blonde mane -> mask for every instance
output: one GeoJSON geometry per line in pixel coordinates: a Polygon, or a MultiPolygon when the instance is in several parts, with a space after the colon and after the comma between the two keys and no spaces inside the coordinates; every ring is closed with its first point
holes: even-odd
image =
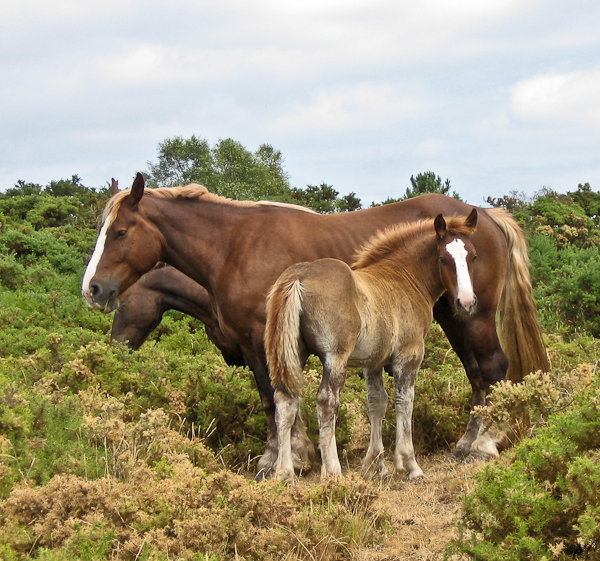
{"type": "MultiPolygon", "coordinates": [[[[295,204],[272,201],[240,201],[231,199],[209,192],[207,188],[198,184],[190,184],[185,186],[156,188],[153,189],[145,188],[144,193],[144,197],[149,197],[161,199],[197,199],[202,198],[206,201],[220,203],[240,207],[251,207],[272,206],[292,209],[315,214],[313,210],[295,204]]],[[[124,199],[130,194],[131,190],[129,189],[117,192],[107,203],[102,215],[102,224],[108,219],[114,219],[124,199]]]]}
{"type": "MultiPolygon", "coordinates": [[[[355,261],[352,265],[352,269],[360,269],[378,262],[387,257],[394,252],[400,250],[414,240],[427,235],[435,236],[434,219],[427,219],[411,223],[400,223],[379,231],[370,238],[356,254],[355,261]]],[[[470,237],[476,229],[465,224],[466,217],[453,216],[445,219],[448,234],[465,236],[470,237]]]]}

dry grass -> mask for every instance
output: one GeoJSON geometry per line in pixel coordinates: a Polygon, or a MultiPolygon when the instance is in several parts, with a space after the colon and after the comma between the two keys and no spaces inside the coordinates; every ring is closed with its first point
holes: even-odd
{"type": "Polygon", "coordinates": [[[358,552],[355,559],[362,561],[430,561],[443,559],[445,545],[456,535],[454,520],[460,514],[461,498],[473,488],[475,483],[473,475],[483,467],[484,463],[447,463],[445,454],[437,454],[431,456],[418,458],[426,477],[413,482],[403,481],[399,476],[381,484],[381,492],[374,507],[389,515],[390,528],[381,546],[374,549],[365,549],[358,552]]]}

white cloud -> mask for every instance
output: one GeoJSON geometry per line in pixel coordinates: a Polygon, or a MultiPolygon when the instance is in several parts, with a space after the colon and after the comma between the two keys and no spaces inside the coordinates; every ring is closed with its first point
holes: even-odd
{"type": "Polygon", "coordinates": [[[592,69],[570,73],[554,73],[542,74],[520,82],[511,89],[511,107],[515,115],[525,120],[545,122],[569,122],[580,125],[585,124],[595,126],[600,125],[600,66],[592,69]]]}
{"type": "Polygon", "coordinates": [[[398,120],[416,118],[425,114],[426,110],[425,104],[420,100],[404,94],[396,89],[386,85],[359,85],[346,89],[333,89],[324,91],[318,94],[311,104],[294,107],[288,114],[277,119],[272,128],[277,132],[334,132],[367,127],[371,128],[394,125],[398,120]]]}

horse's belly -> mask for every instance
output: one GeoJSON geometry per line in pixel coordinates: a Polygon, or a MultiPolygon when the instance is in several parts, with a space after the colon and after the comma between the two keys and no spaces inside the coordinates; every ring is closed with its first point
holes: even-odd
{"type": "Polygon", "coordinates": [[[353,367],[374,366],[386,364],[390,355],[393,354],[389,344],[385,344],[381,341],[371,341],[359,338],[355,347],[348,360],[348,366],[353,367]]]}

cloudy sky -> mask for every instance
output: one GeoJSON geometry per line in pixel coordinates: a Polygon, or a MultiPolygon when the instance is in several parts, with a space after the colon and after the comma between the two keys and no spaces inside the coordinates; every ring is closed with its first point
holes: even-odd
{"type": "Polygon", "coordinates": [[[203,0],[0,0],[0,191],[20,179],[42,183],[78,174],[86,186],[101,186],[113,176],[128,186],[135,172],[147,170],[147,162],[156,160],[158,143],[169,137],[198,135],[212,143],[231,137],[253,151],[265,142],[282,151],[292,187],[327,182],[343,194],[353,191],[366,203],[403,195],[411,175],[430,170],[450,181],[453,189],[474,205],[517,189],[531,195],[544,186],[564,192],[586,181],[600,191],[600,3],[596,0],[203,0]]]}

